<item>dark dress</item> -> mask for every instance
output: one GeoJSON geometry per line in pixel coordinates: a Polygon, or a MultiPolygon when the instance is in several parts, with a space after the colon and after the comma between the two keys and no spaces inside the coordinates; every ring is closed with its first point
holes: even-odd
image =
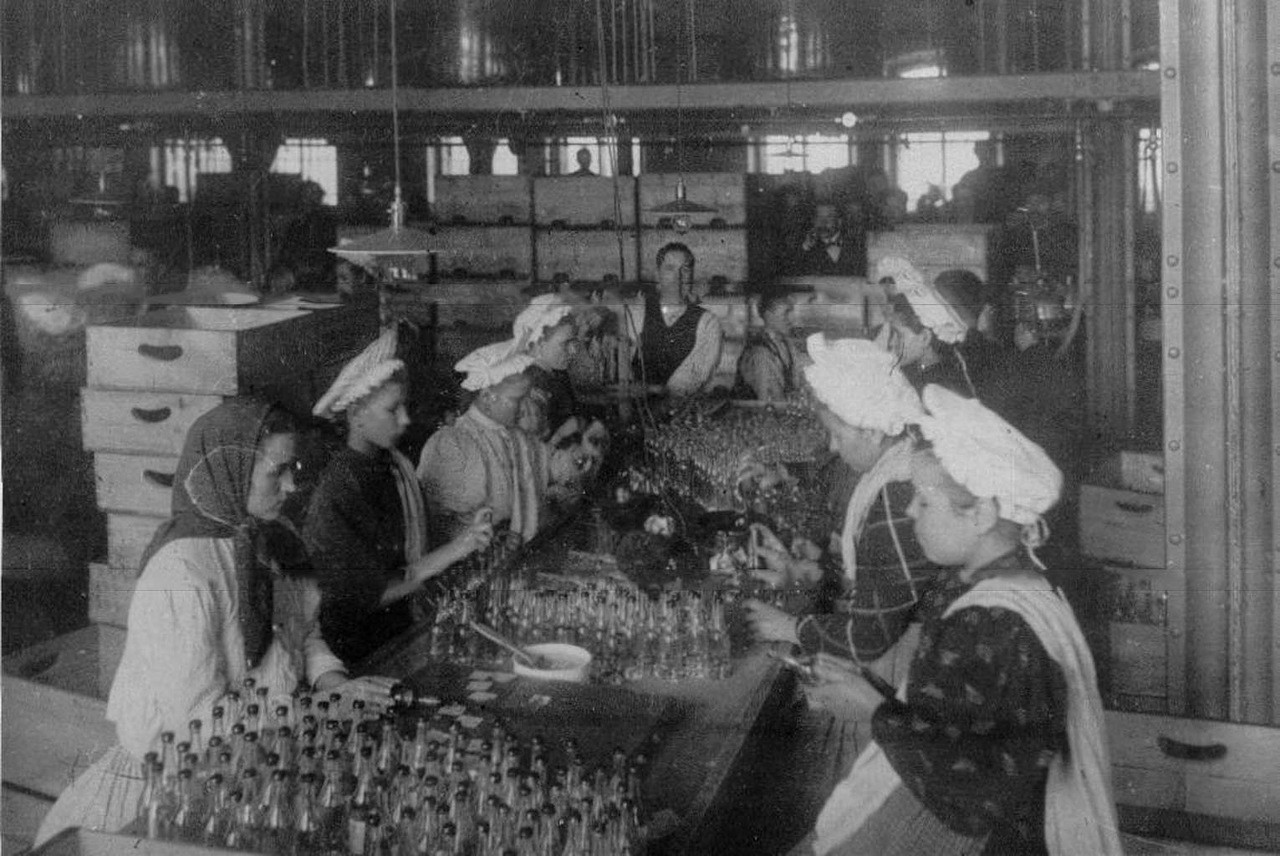
{"type": "Polygon", "coordinates": [[[1030,562],[1012,554],[977,572],[969,582],[961,579],[958,571],[943,571],[922,599],[919,610],[923,625],[919,646],[911,663],[906,702],[885,701],[872,718],[872,734],[907,787],[938,818],[954,831],[975,835],[990,834],[984,854],[1045,854],[1044,813],[1048,766],[1055,753],[1066,751],[1067,686],[1061,668],[1048,656],[1035,633],[1018,614],[1004,609],[974,607],[963,609],[944,619],[946,608],[985,577],[1028,572],[1030,562]]]}
{"type": "Polygon", "coordinates": [[[554,432],[568,419],[578,413],[577,401],[567,371],[559,370],[553,371],[534,364],[524,371],[529,378],[541,404],[545,410],[545,425],[550,432],[554,432]]]}
{"type": "Polygon", "coordinates": [[[389,454],[381,451],[371,457],[346,447],[336,454],[322,475],[310,501],[303,532],[317,570],[322,597],[320,613],[321,634],[335,654],[349,664],[356,663],[412,625],[412,615],[408,598],[385,607],[378,604],[389,583],[402,579],[405,566],[403,513],[389,454]]]}

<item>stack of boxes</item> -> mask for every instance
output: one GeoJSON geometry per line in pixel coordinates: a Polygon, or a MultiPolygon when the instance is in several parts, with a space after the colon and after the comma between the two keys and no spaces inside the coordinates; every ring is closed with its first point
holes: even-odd
{"type": "Polygon", "coordinates": [[[152,312],[134,321],[89,326],[87,330],[87,386],[82,395],[84,448],[93,452],[98,505],[107,516],[107,563],[90,565],[89,616],[97,629],[99,649],[99,692],[106,695],[122,653],[130,599],[140,568],[141,555],[161,522],[169,516],[177,463],[190,425],[229,396],[253,394],[272,400],[303,418],[343,363],[378,334],[375,310],[334,307],[311,311],[266,308],[176,307],[152,312]]]}
{"type": "Polygon", "coordinates": [[[1110,706],[1118,710],[1175,715],[1185,711],[1185,579],[1182,573],[1166,567],[1163,479],[1163,463],[1159,453],[1126,451],[1107,461],[1080,488],[1080,540],[1082,552],[1108,569],[1111,583],[1105,607],[1109,633],[1110,706]]]}

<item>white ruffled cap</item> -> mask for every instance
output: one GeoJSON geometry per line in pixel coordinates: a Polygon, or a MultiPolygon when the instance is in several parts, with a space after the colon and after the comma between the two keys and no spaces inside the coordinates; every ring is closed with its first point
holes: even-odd
{"type": "Polygon", "coordinates": [[[341,372],[313,409],[313,415],[331,420],[354,403],[382,386],[398,371],[404,367],[403,361],[395,358],[397,339],[395,327],[391,327],[344,366],[341,372]]]}
{"type": "Polygon", "coordinates": [[[995,498],[999,505],[1000,516],[1026,527],[1041,526],[1041,516],[1057,503],[1062,487],[1062,474],[1044,451],[993,412],[974,399],[966,399],[938,385],[928,385],[923,392],[923,402],[929,414],[919,423],[923,436],[932,443],[934,453],[950,476],[978,498],[995,498]]]}
{"type": "Polygon", "coordinates": [[[513,324],[513,338],[522,348],[541,339],[546,329],[557,325],[574,311],[575,307],[558,294],[543,294],[533,298],[525,309],[518,315],[513,324]]]}
{"type": "Polygon", "coordinates": [[[880,276],[893,277],[894,289],[906,298],[923,325],[932,331],[935,337],[944,343],[953,344],[963,340],[968,330],[968,326],[956,310],[923,276],[909,261],[900,257],[889,257],[880,261],[878,268],[880,276]]]}
{"type": "Polygon", "coordinates": [[[895,364],[893,356],[868,340],[856,339],[827,340],[820,332],[807,338],[807,349],[813,363],[804,369],[805,378],[817,398],[843,421],[854,427],[876,429],[890,436],[900,434],[908,424],[917,423],[925,414],[918,395],[895,364]]]}
{"type": "Polygon", "coordinates": [[[517,340],[508,340],[482,347],[470,353],[455,364],[454,369],[466,375],[462,383],[463,388],[470,391],[480,391],[496,384],[515,374],[522,372],[533,364],[533,359],[526,354],[519,353],[517,340]]]}

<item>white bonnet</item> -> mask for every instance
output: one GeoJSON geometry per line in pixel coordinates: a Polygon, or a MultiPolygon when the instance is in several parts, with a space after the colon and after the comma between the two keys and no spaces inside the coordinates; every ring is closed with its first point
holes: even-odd
{"type": "Polygon", "coordinates": [[[894,289],[905,297],[924,326],[931,330],[936,338],[944,343],[953,344],[963,340],[968,330],[968,326],[956,310],[933,285],[929,284],[918,270],[908,261],[900,257],[889,257],[880,261],[878,268],[880,275],[892,277],[894,281],[894,289]]]}
{"type": "Polygon", "coordinates": [[[335,380],[313,408],[313,415],[329,419],[346,410],[354,403],[382,386],[398,371],[404,368],[403,361],[395,357],[397,342],[396,327],[391,327],[345,365],[335,380]]]}
{"type": "Polygon", "coordinates": [[[999,503],[999,516],[1025,526],[1041,525],[1041,516],[1057,503],[1062,487],[1062,474],[1044,451],[995,413],[973,399],[964,398],[938,385],[928,385],[922,396],[928,415],[919,423],[923,436],[932,443],[934,453],[950,476],[978,498],[993,498],[999,503]]]}
{"type": "Polygon", "coordinates": [[[895,365],[891,355],[870,341],[859,339],[828,340],[819,332],[808,337],[807,348],[813,363],[804,369],[805,378],[817,398],[837,416],[851,426],[879,430],[891,436],[901,433],[907,425],[917,422],[925,413],[918,395],[895,365]]]}

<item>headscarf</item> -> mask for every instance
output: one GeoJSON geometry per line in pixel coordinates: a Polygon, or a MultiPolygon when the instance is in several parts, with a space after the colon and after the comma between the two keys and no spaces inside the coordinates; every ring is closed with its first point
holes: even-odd
{"type": "Polygon", "coordinates": [[[999,416],[975,400],[962,397],[940,386],[931,384],[925,388],[922,398],[929,415],[919,423],[923,436],[932,443],[933,452],[949,475],[978,498],[994,498],[998,504],[1000,516],[1023,526],[1023,543],[1031,550],[1043,543],[1047,533],[1042,515],[1058,501],[1062,486],[1062,474],[1044,451],[999,416]]]}
{"type": "Polygon", "coordinates": [[[404,362],[395,357],[397,348],[397,327],[392,325],[358,355],[347,363],[334,381],[313,408],[313,415],[328,419],[332,419],[358,401],[382,386],[397,372],[404,368],[404,362]]]}
{"type": "Polygon", "coordinates": [[[187,538],[232,539],[239,596],[239,612],[246,657],[250,669],[262,659],[272,638],[272,577],[261,553],[262,524],[249,514],[247,505],[260,446],[266,438],[265,426],[275,407],[259,400],[232,398],[197,419],[188,432],[176,472],[172,497],[172,517],[159,528],[142,557],[142,569],[168,543],[187,538]]]}
{"type": "Polygon", "coordinates": [[[461,386],[468,391],[479,391],[495,385],[509,377],[521,373],[534,363],[533,359],[528,355],[515,352],[513,340],[508,340],[482,347],[470,353],[455,364],[455,370],[466,374],[461,386]]]}
{"type": "Polygon", "coordinates": [[[920,272],[908,260],[898,257],[888,257],[880,261],[878,268],[880,275],[893,278],[895,290],[906,298],[922,324],[930,330],[938,340],[948,344],[955,344],[963,341],[970,327],[951,303],[945,299],[937,289],[926,281],[920,272]]]}
{"type": "Polygon", "coordinates": [[[896,368],[893,356],[870,341],[855,339],[828,340],[820,333],[808,337],[807,349],[813,363],[804,369],[805,378],[818,400],[849,426],[879,430],[890,437],[900,434],[908,424],[916,423],[924,413],[919,397],[901,372],[896,368]]]}

